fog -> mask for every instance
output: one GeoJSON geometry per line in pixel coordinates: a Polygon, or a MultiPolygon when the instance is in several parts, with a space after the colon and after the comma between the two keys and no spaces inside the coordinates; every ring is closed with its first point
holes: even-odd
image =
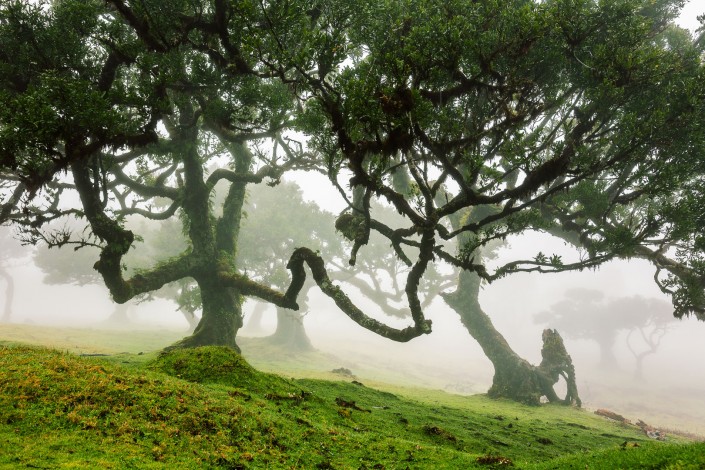
{"type": "MultiPolygon", "coordinates": [[[[655,351],[643,357],[643,373],[637,378],[637,354],[648,350],[649,346],[639,333],[624,328],[617,331],[613,343],[614,363],[607,367],[601,360],[601,350],[596,340],[574,337],[559,329],[575,364],[580,394],[586,409],[609,408],[635,421],[639,418],[653,424],[705,434],[705,368],[700,364],[705,354],[705,322],[685,318],[667,323],[655,351]]],[[[386,381],[400,385],[428,387],[462,394],[485,393],[490,386],[493,372],[491,364],[460,322],[458,315],[438,297],[425,312],[433,322],[433,332],[406,343],[394,343],[365,330],[344,315],[329,299],[313,288],[304,324],[315,348],[334,357],[341,367],[347,367],[361,380],[386,381]]],[[[541,362],[541,333],[544,328],[558,328],[549,321],[539,322],[536,318],[562,301],[570,300],[575,289],[585,289],[602,293],[598,306],[636,297],[670,302],[653,281],[654,270],[646,261],[613,261],[595,270],[555,274],[515,274],[485,286],[480,297],[481,305],[499,331],[518,354],[534,364],[541,362]]],[[[5,265],[13,277],[15,289],[11,322],[22,324],[103,328],[115,308],[104,286],[98,285],[44,285],[42,272],[33,265],[30,256],[9,259],[5,265]]],[[[131,306],[129,324],[116,334],[129,334],[130,329],[166,329],[186,332],[187,324],[173,302],[156,299],[131,306]]],[[[531,258],[539,251],[569,255],[571,251],[564,243],[544,234],[533,233],[507,240],[507,246],[499,250],[496,263],[516,258],[518,254],[531,258]]],[[[288,178],[301,185],[306,199],[317,202],[326,210],[337,213],[346,205],[323,177],[298,173],[288,178]]],[[[274,307],[268,309],[260,330],[247,325],[253,306],[251,300],[245,303],[245,326],[239,333],[240,337],[267,336],[277,327],[274,307]]],[[[411,320],[389,319],[371,302],[354,297],[367,313],[391,325],[403,327],[411,320]]],[[[692,0],[683,12],[683,26],[696,27],[695,15],[703,13],[703,6],[692,0]]],[[[5,302],[5,283],[0,279],[0,306],[5,302]]],[[[17,246],[3,241],[2,252],[18,250],[17,246]]]]}
{"type": "MultiPolygon", "coordinates": [[[[601,352],[596,341],[561,332],[576,368],[579,391],[586,409],[609,408],[634,420],[638,418],[663,426],[705,434],[705,407],[701,401],[705,391],[705,376],[700,360],[705,354],[705,323],[687,318],[668,322],[656,350],[644,355],[642,377],[636,377],[636,355],[650,348],[636,331],[629,336],[631,351],[626,342],[629,331],[625,328],[617,330],[613,344],[614,364],[600,364],[601,352]]],[[[339,366],[349,368],[358,378],[410,386],[428,387],[462,394],[485,393],[491,384],[493,369],[477,344],[460,322],[457,314],[438,297],[425,312],[433,322],[433,333],[405,343],[396,343],[364,330],[347,317],[317,289],[311,289],[304,325],[314,347],[333,358],[339,366]]],[[[653,269],[646,261],[613,261],[596,270],[555,274],[515,274],[483,287],[480,298],[481,305],[499,331],[519,355],[534,364],[541,362],[542,329],[558,327],[536,318],[561,302],[569,301],[575,289],[595,291],[602,295],[596,307],[636,296],[668,302],[653,281],[653,269]]],[[[116,308],[102,285],[43,285],[43,273],[32,264],[31,256],[7,261],[15,282],[12,323],[101,328],[116,308]]],[[[120,334],[130,335],[129,329],[152,329],[181,331],[187,335],[187,324],[173,302],[156,299],[130,305],[129,324],[122,324],[120,334]]],[[[570,256],[571,249],[562,242],[539,232],[511,238],[492,263],[497,264],[521,256],[532,257],[539,251],[570,256]]],[[[292,176],[304,189],[304,196],[336,212],[345,206],[337,193],[327,188],[325,179],[303,174],[292,176]]],[[[254,302],[245,303],[245,325],[238,337],[267,336],[277,327],[274,307],[268,309],[259,329],[248,326],[254,302]]],[[[405,327],[411,320],[388,318],[374,304],[354,295],[354,289],[346,287],[347,291],[367,313],[393,326],[405,327]]],[[[4,285],[0,284],[0,296],[4,296],[4,285]]]]}

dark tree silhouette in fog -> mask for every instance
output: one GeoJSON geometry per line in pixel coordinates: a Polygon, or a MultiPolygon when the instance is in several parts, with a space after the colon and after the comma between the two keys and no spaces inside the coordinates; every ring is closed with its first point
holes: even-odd
{"type": "Polygon", "coordinates": [[[4,300],[2,303],[2,314],[0,317],[0,322],[10,322],[12,318],[15,292],[15,281],[12,272],[13,269],[21,259],[29,256],[31,251],[30,248],[21,244],[13,237],[12,228],[0,225],[0,282],[5,284],[4,289],[4,300]]]}
{"type": "Polygon", "coordinates": [[[624,338],[628,347],[635,359],[635,378],[643,378],[643,361],[649,355],[656,353],[660,345],[661,340],[668,330],[669,324],[675,321],[672,313],[673,307],[664,300],[639,296],[626,297],[613,299],[605,299],[601,291],[579,288],[566,290],[563,300],[555,304],[548,310],[535,315],[535,321],[558,330],[570,338],[591,340],[597,343],[600,349],[599,367],[604,370],[615,370],[619,366],[614,349],[620,336],[624,338]]]}

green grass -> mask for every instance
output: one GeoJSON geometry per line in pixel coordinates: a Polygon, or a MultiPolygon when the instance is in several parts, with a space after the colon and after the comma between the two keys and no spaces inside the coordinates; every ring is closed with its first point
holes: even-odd
{"type": "Polygon", "coordinates": [[[536,465],[528,465],[522,468],[531,469],[643,469],[696,470],[705,468],[705,443],[697,444],[649,445],[641,445],[637,448],[629,444],[622,446],[586,452],[576,455],[569,455],[536,465]]]}
{"type": "Polygon", "coordinates": [[[137,354],[141,352],[155,351],[175,342],[184,337],[184,331],[144,329],[121,329],[61,327],[6,323],[0,326],[0,344],[31,344],[44,346],[72,352],[77,354],[88,353],[97,353],[112,354],[125,352],[137,354]]]}
{"type": "Polygon", "coordinates": [[[585,411],[555,406],[529,407],[480,395],[465,397],[427,390],[399,389],[393,393],[348,381],[305,379],[294,380],[254,370],[243,358],[224,348],[209,348],[158,355],[120,354],[108,357],[80,357],[67,352],[20,345],[0,345],[0,468],[248,468],[351,469],[580,468],[705,468],[705,444],[675,440],[668,443],[651,442],[634,427],[613,423],[585,411]]]}

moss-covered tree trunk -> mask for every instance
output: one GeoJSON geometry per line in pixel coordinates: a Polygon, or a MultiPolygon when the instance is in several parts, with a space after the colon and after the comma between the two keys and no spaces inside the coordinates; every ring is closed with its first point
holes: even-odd
{"type": "Polygon", "coordinates": [[[217,280],[217,275],[200,277],[196,279],[200,289],[202,302],[202,317],[191,335],[178,342],[175,346],[184,348],[211,345],[227,346],[240,351],[236,343],[236,336],[238,331],[242,326],[241,298],[233,288],[223,288],[217,280]]]}
{"type": "Polygon", "coordinates": [[[525,403],[537,404],[542,396],[541,387],[533,366],[513,351],[505,339],[495,328],[490,319],[482,309],[479,302],[480,278],[473,272],[463,271],[459,274],[457,290],[444,296],[446,303],[459,314],[462,323],[474,339],[478,342],[487,358],[492,362],[495,372],[492,386],[488,392],[488,396],[507,398],[525,403]]]}
{"type": "MultiPolygon", "coordinates": [[[[527,404],[538,405],[543,395],[550,401],[580,406],[572,360],[565,350],[562,339],[556,330],[544,330],[543,339],[542,362],[538,367],[531,364],[513,351],[504,337],[496,330],[489,317],[482,309],[479,300],[481,278],[473,271],[461,270],[458,276],[458,283],[455,292],[442,295],[447,304],[458,313],[463,324],[473,338],[478,342],[486,356],[492,363],[495,370],[492,385],[488,392],[489,397],[506,398],[527,404]],[[562,375],[568,384],[568,392],[563,400],[552,389],[562,375]]],[[[466,223],[480,220],[496,211],[495,206],[483,205],[450,218],[453,228],[458,229],[466,223]]],[[[460,247],[474,243],[474,235],[466,232],[459,239],[460,247]]],[[[481,250],[477,250],[473,253],[477,262],[482,256],[481,250]]]]}
{"type": "MultiPolygon", "coordinates": [[[[211,188],[207,185],[198,150],[198,133],[194,111],[185,105],[182,111],[182,122],[191,124],[182,128],[181,135],[184,141],[182,148],[185,187],[183,208],[188,218],[188,235],[200,266],[193,274],[200,290],[202,305],[202,316],[193,333],[171,347],[185,348],[212,345],[226,346],[240,351],[235,339],[237,332],[242,326],[242,297],[236,289],[222,285],[219,274],[221,270],[236,272],[236,250],[246,192],[246,181],[232,181],[222,207],[222,214],[217,219],[211,207],[211,188]]],[[[228,149],[235,165],[235,172],[246,173],[250,171],[252,156],[244,143],[230,144],[228,149]]]]}
{"type": "Polygon", "coordinates": [[[572,362],[565,349],[558,333],[552,330],[544,330],[544,347],[542,351],[543,361],[538,367],[531,364],[513,351],[506,340],[496,329],[488,316],[482,309],[479,302],[480,279],[477,274],[463,270],[459,275],[456,292],[444,295],[445,302],[458,313],[463,324],[473,338],[478,342],[486,356],[493,364],[495,371],[492,385],[487,393],[492,398],[506,398],[523,403],[535,405],[540,403],[540,399],[544,396],[551,402],[580,405],[572,362]],[[558,397],[553,388],[562,375],[568,384],[568,392],[565,398],[558,397]]]}
{"type": "MultiPolygon", "coordinates": [[[[168,137],[159,145],[161,170],[150,169],[133,181],[116,165],[116,181],[123,183],[142,199],[163,198],[174,201],[165,212],[152,213],[147,209],[135,208],[140,214],[157,219],[172,216],[170,211],[178,209],[187,235],[188,249],[179,255],[136,273],[128,279],[124,279],[123,258],[135,241],[135,234],[125,228],[123,219],[106,210],[105,194],[109,191],[102,165],[116,163],[104,161],[99,153],[90,158],[72,158],[71,169],[76,189],[80,196],[84,214],[90,223],[93,234],[102,242],[99,260],[93,265],[101,275],[115,302],[124,303],[139,295],[155,291],[169,283],[189,279],[196,280],[201,295],[202,315],[192,334],[166,349],[195,347],[203,345],[220,345],[239,350],[235,340],[237,332],[242,325],[242,295],[259,295],[280,305],[298,307],[293,300],[265,285],[250,281],[239,273],[236,250],[247,183],[260,183],[265,176],[280,175],[267,164],[261,175],[252,172],[253,155],[248,148],[246,136],[229,128],[229,120],[207,119],[191,95],[180,95],[177,90],[169,90],[175,109],[162,121],[168,137]],[[227,150],[229,161],[227,167],[218,168],[208,174],[205,165],[209,158],[206,154],[222,146],[227,150]],[[202,129],[217,134],[219,145],[201,145],[199,138],[202,129]],[[215,199],[216,188],[226,187],[225,199],[219,207],[215,199]],[[162,171],[158,178],[152,176],[153,170],[162,171]],[[161,156],[172,160],[162,162],[161,156]],[[175,184],[167,183],[172,177],[175,184]]],[[[78,146],[74,152],[78,154],[82,147],[78,146]]]]}

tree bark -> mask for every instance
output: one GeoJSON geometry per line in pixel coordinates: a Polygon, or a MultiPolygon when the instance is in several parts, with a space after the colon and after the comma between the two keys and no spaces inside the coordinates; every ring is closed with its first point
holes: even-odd
{"type": "MultiPolygon", "coordinates": [[[[193,275],[199,287],[202,304],[202,316],[193,333],[168,348],[190,348],[209,345],[226,346],[241,352],[235,338],[243,323],[242,314],[242,295],[237,289],[223,285],[219,273],[224,270],[236,272],[236,250],[246,190],[246,181],[231,182],[222,209],[222,215],[213,223],[213,215],[210,205],[211,192],[205,180],[201,160],[197,151],[198,131],[192,123],[186,132],[182,130],[184,141],[183,154],[185,185],[186,189],[183,207],[189,219],[189,237],[193,246],[193,252],[203,264],[193,275]]],[[[235,163],[236,171],[243,173],[250,171],[252,155],[244,144],[231,144],[228,149],[235,163]]],[[[182,118],[183,122],[196,123],[192,107],[186,106],[182,118]]]]}
{"type": "Polygon", "coordinates": [[[2,318],[2,322],[6,323],[10,322],[12,314],[12,308],[14,297],[14,280],[12,276],[4,267],[0,267],[0,277],[4,278],[6,283],[5,292],[5,298],[3,314],[2,318]]]}
{"type": "MultiPolygon", "coordinates": [[[[540,367],[534,366],[514,352],[506,340],[495,328],[490,319],[481,308],[479,301],[480,279],[477,274],[467,271],[460,271],[456,292],[443,295],[447,304],[459,314],[461,321],[472,337],[478,342],[486,356],[493,364],[495,371],[492,384],[487,395],[494,398],[505,398],[527,404],[538,405],[542,396],[546,396],[549,401],[580,405],[577,390],[572,362],[567,354],[551,361],[544,361],[540,367]],[[553,389],[561,375],[567,379],[569,392],[564,400],[559,398],[553,389]]],[[[544,331],[544,349],[546,349],[547,336],[544,331]]]]}
{"type": "Polygon", "coordinates": [[[196,278],[201,293],[202,305],[202,316],[195,329],[191,335],[165,349],[186,348],[192,348],[202,346],[227,346],[240,352],[240,348],[236,343],[236,333],[242,326],[241,296],[232,288],[224,288],[219,284],[217,274],[213,273],[209,278],[196,278]]]}
{"type": "MultiPolygon", "coordinates": [[[[555,330],[544,330],[542,355],[544,359],[539,367],[534,366],[514,352],[504,337],[496,330],[489,317],[482,309],[479,300],[481,278],[474,272],[462,269],[458,276],[458,283],[455,292],[448,294],[441,294],[448,305],[459,314],[461,321],[470,334],[479,344],[488,359],[492,362],[495,372],[488,396],[495,398],[505,398],[531,405],[538,405],[544,396],[551,402],[580,405],[572,360],[565,350],[562,339],[555,330]],[[564,399],[559,398],[553,388],[562,375],[566,379],[568,391],[564,399]]],[[[474,220],[480,220],[495,211],[494,206],[482,205],[455,215],[450,219],[454,229],[474,220]]],[[[471,233],[466,233],[458,238],[459,246],[463,247],[471,241],[471,233]]],[[[476,259],[482,258],[481,250],[476,250],[473,254],[476,259]]]]}
{"type": "Polygon", "coordinates": [[[540,385],[534,371],[533,366],[514,352],[505,339],[495,328],[490,319],[482,309],[479,302],[480,278],[474,273],[466,271],[461,271],[458,278],[458,285],[455,292],[443,296],[447,304],[459,314],[461,321],[470,334],[479,344],[487,358],[492,362],[495,372],[492,385],[488,392],[488,396],[507,398],[524,403],[536,404],[540,403],[541,392],[540,385]]]}

